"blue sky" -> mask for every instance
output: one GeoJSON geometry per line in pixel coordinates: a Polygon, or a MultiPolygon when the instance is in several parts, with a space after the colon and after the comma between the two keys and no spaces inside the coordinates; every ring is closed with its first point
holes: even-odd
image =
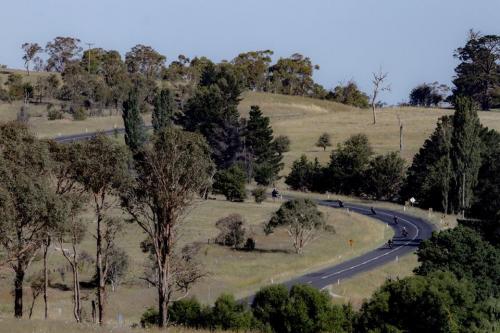
{"type": "Polygon", "coordinates": [[[354,79],[366,92],[370,90],[371,73],[381,67],[388,72],[392,91],[381,96],[386,102],[395,103],[405,100],[410,89],[419,83],[436,81],[449,84],[456,64],[452,51],[464,43],[469,29],[473,28],[484,33],[500,34],[500,0],[295,0],[193,0],[189,1],[155,0],[128,1],[124,0],[2,0],[0,8],[0,63],[17,68],[22,68],[20,44],[30,41],[42,44],[57,36],[74,36],[103,48],[119,50],[122,54],[138,43],[150,45],[172,60],[182,53],[188,56],[205,55],[215,60],[231,59],[241,51],[273,49],[276,58],[298,52],[308,56],[321,67],[314,78],[328,89],[339,83],[354,79]]]}

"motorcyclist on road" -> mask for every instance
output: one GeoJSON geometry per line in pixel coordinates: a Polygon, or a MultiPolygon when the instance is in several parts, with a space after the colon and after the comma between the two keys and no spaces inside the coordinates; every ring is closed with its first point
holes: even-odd
{"type": "Polygon", "coordinates": [[[275,188],[273,188],[272,193],[272,197],[274,201],[277,197],[278,197],[279,193],[277,189],[275,188]]]}

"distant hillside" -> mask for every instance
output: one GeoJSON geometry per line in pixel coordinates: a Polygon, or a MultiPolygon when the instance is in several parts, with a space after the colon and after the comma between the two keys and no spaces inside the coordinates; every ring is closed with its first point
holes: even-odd
{"type": "MultiPolygon", "coordinates": [[[[399,119],[404,125],[404,149],[402,155],[409,162],[433,130],[439,117],[453,112],[452,110],[442,109],[410,108],[412,107],[378,109],[378,121],[376,125],[372,125],[371,110],[357,108],[334,102],[305,97],[253,92],[244,92],[239,108],[242,116],[247,116],[251,105],[259,105],[265,115],[270,117],[276,135],[287,135],[291,140],[291,151],[285,154],[286,169],[303,153],[312,158],[316,157],[323,162],[328,160],[330,152],[314,146],[319,135],[325,132],[331,135],[333,148],[353,134],[366,132],[376,153],[382,153],[399,150],[399,119]]],[[[84,121],[74,121],[68,117],[62,120],[47,121],[45,105],[31,105],[30,110],[31,115],[30,124],[40,137],[45,137],[108,129],[122,126],[122,117],[116,114],[102,117],[91,117],[84,121]]],[[[14,120],[20,107],[19,101],[11,104],[0,103],[0,121],[14,120]]],[[[500,131],[500,112],[479,112],[483,124],[500,131]]],[[[49,74],[33,72],[28,78],[23,70],[5,70],[0,70],[0,82],[5,82],[9,73],[23,73],[28,80],[33,81],[39,76],[49,74]]],[[[150,116],[145,114],[145,121],[149,122],[150,116]]]]}

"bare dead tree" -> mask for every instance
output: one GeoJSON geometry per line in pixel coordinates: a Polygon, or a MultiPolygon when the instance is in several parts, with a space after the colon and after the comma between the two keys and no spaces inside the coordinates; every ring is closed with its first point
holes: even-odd
{"type": "Polygon", "coordinates": [[[400,154],[404,153],[403,152],[404,146],[404,139],[403,135],[404,129],[404,125],[402,121],[401,120],[400,116],[398,114],[399,130],[399,138],[400,154]]]}
{"type": "Polygon", "coordinates": [[[372,81],[373,87],[373,92],[371,102],[372,111],[373,115],[373,124],[376,124],[376,114],[375,109],[378,102],[378,97],[381,91],[390,91],[390,86],[385,84],[388,74],[387,72],[383,73],[382,68],[380,68],[378,73],[373,73],[373,77],[372,81]]]}

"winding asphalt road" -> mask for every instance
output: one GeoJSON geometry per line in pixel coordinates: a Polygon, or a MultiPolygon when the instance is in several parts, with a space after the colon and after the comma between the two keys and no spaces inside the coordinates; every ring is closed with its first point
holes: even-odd
{"type": "MultiPolygon", "coordinates": [[[[431,235],[434,228],[429,222],[423,219],[386,209],[375,209],[376,214],[372,213],[370,208],[364,205],[345,203],[343,208],[340,207],[337,201],[325,200],[317,200],[318,205],[339,209],[348,209],[353,212],[368,216],[394,229],[395,233],[393,240],[393,247],[389,248],[386,244],[362,255],[333,266],[300,276],[286,282],[282,283],[289,288],[296,284],[308,284],[316,288],[321,289],[336,283],[340,280],[344,280],[362,272],[368,271],[383,265],[417,249],[421,241],[428,239],[431,235]],[[405,237],[402,236],[401,231],[404,226],[409,234],[405,237]],[[394,223],[394,216],[398,217],[398,224],[394,223]]],[[[90,139],[97,133],[84,133],[75,135],[61,136],[54,139],[63,143],[90,139]]],[[[122,133],[124,129],[115,129],[101,132],[107,135],[111,135],[115,133],[122,133]]],[[[253,297],[250,297],[245,300],[251,301],[253,297]]],[[[284,199],[290,199],[293,197],[287,197],[284,199]]]]}
{"type": "Polygon", "coordinates": [[[362,255],[333,266],[295,278],[284,283],[288,288],[295,284],[309,284],[319,289],[322,289],[329,285],[336,283],[340,280],[344,280],[362,272],[368,271],[384,264],[395,260],[405,254],[415,251],[418,247],[421,241],[428,239],[431,235],[434,228],[431,224],[423,219],[386,209],[375,208],[375,215],[372,213],[370,208],[363,205],[344,203],[344,208],[340,208],[337,201],[321,200],[317,200],[319,205],[340,209],[348,209],[353,212],[368,216],[382,223],[386,224],[394,230],[395,234],[393,238],[393,246],[391,249],[385,244],[380,247],[362,255]],[[403,227],[407,229],[408,235],[404,238],[401,233],[403,227]],[[394,215],[398,220],[397,225],[394,221],[394,215]]]}

